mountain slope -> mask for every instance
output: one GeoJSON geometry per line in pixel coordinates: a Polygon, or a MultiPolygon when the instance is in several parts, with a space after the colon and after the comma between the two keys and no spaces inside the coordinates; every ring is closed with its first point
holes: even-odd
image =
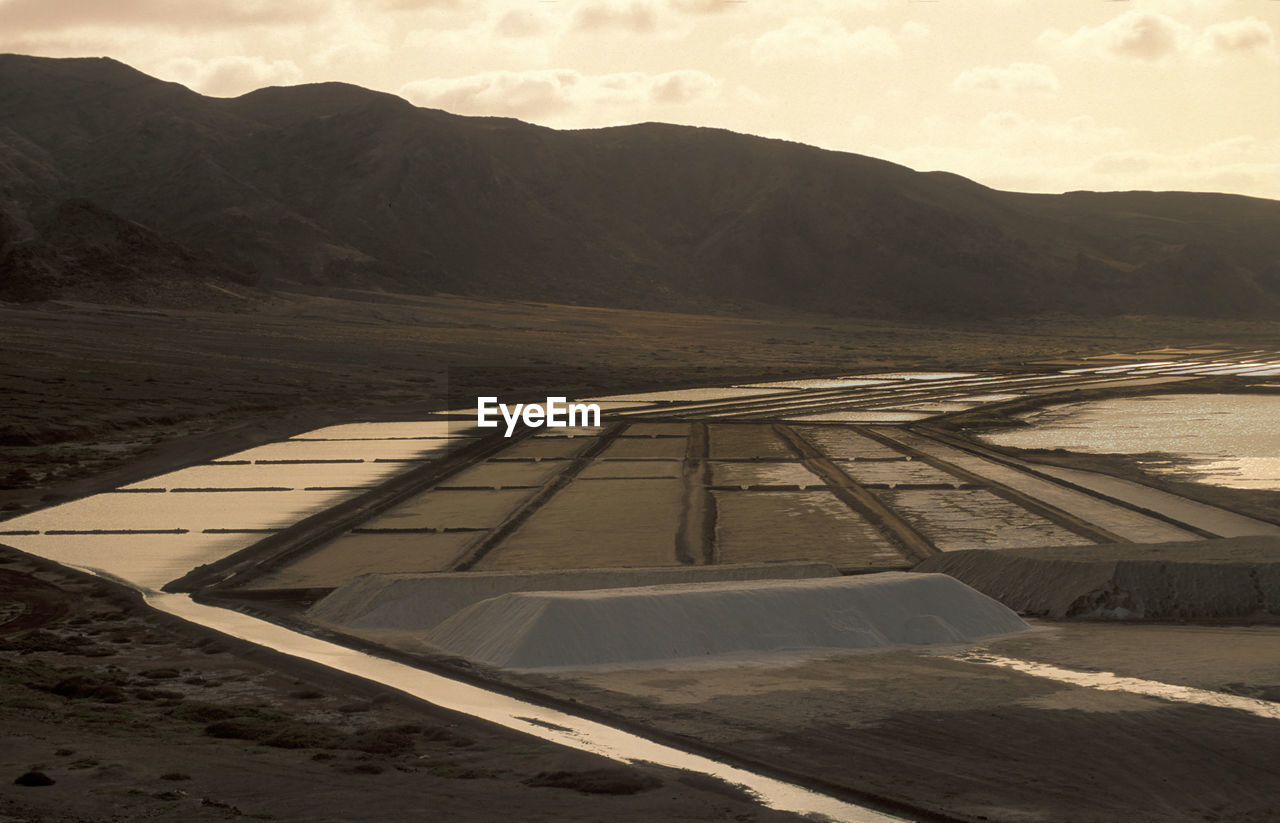
{"type": "Polygon", "coordinates": [[[0,68],[0,261],[26,259],[37,246],[43,263],[15,280],[13,263],[0,263],[0,297],[22,299],[87,288],[85,255],[64,235],[54,239],[48,216],[75,203],[151,231],[152,246],[124,243],[130,253],[114,260],[117,283],[131,270],[149,282],[253,283],[266,288],[370,287],[413,292],[449,291],[496,297],[663,308],[762,303],[824,311],[964,315],[1048,311],[1276,316],[1280,311],[1280,203],[1238,196],[1176,193],[1028,195],[994,191],[954,175],[916,172],[884,161],[717,130],[652,124],[565,133],[499,118],[467,118],[415,107],[397,97],[336,83],[259,90],[235,99],[206,98],[104,58],[61,60],[4,55],[0,68]]]}

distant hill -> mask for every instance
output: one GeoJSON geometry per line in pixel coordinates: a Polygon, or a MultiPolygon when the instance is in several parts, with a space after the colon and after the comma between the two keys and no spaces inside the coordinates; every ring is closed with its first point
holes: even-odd
{"type": "Polygon", "coordinates": [[[833,312],[961,316],[1056,311],[1086,314],[1149,313],[1218,316],[1280,316],[1280,202],[1232,195],[1146,192],[1031,195],[995,191],[952,174],[916,172],[882,160],[716,130],[656,124],[562,132],[507,119],[463,117],[415,107],[398,97],[337,83],[262,89],[234,99],[207,98],[109,59],[52,59],[0,54],[0,298],[19,301],[69,295],[110,302],[216,302],[231,293],[252,297],[274,289],[366,288],[670,309],[765,304],[833,312]]]}

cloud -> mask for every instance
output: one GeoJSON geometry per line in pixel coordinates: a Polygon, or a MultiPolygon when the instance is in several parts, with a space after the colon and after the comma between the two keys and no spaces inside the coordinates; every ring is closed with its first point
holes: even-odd
{"type": "Polygon", "coordinates": [[[1280,139],[1261,140],[1247,134],[1182,150],[1160,151],[1143,150],[1124,130],[1098,126],[1084,117],[1062,122],[1032,120],[1006,111],[988,117],[973,141],[924,144],[883,143],[867,148],[869,154],[922,170],[947,170],[999,189],[1015,191],[1058,192],[1077,190],[1112,191],[1136,190],[1230,192],[1275,199],[1280,174],[1280,139]]]}
{"type": "Polygon", "coordinates": [[[695,14],[712,14],[740,9],[746,4],[741,0],[669,0],[669,6],[679,12],[695,14]]]}
{"type": "Polygon", "coordinates": [[[493,24],[493,31],[501,36],[516,38],[538,37],[550,33],[554,28],[554,23],[549,17],[533,9],[525,8],[518,8],[507,11],[493,24]]]}
{"type": "Polygon", "coordinates": [[[1086,115],[1070,118],[1064,121],[1043,121],[1030,118],[1020,113],[1011,111],[1000,111],[985,115],[979,122],[979,142],[989,145],[995,144],[1006,147],[1016,143],[1029,150],[1051,150],[1056,147],[1103,146],[1117,143],[1127,138],[1128,134],[1123,128],[1100,126],[1093,117],[1086,115]]]}
{"type": "Polygon", "coordinates": [[[703,72],[691,70],[678,70],[654,77],[650,80],[649,97],[653,102],[668,104],[683,104],[706,98],[718,93],[721,84],[718,80],[703,72]]]}
{"type": "Polygon", "coordinates": [[[602,31],[620,31],[628,33],[650,34],[658,31],[660,10],[655,3],[644,0],[630,0],[630,2],[613,2],[609,0],[593,0],[575,9],[572,28],[579,31],[597,32],[602,31]]]}
{"type": "Polygon", "coordinates": [[[1210,25],[1202,32],[1193,49],[1194,53],[1200,56],[1218,58],[1237,56],[1260,55],[1275,59],[1277,55],[1275,35],[1269,23],[1251,16],[1242,19],[1210,25]]]}
{"type": "Polygon", "coordinates": [[[297,84],[303,75],[294,61],[284,60],[269,61],[259,57],[229,56],[202,61],[191,58],[178,58],[165,63],[160,73],[167,79],[172,79],[206,95],[224,97],[236,96],[265,86],[297,84]]]}
{"type": "Polygon", "coordinates": [[[1006,67],[984,66],[967,69],[959,74],[952,83],[953,89],[960,91],[981,91],[1011,94],[1052,94],[1057,92],[1060,86],[1059,80],[1050,67],[1042,64],[1015,62],[1006,67]]]}
{"type": "Polygon", "coordinates": [[[1183,49],[1191,38],[1191,28],[1160,12],[1134,9],[1096,27],[1083,27],[1068,35],[1054,28],[1040,35],[1040,43],[1048,45],[1055,45],[1090,56],[1098,56],[1154,62],[1173,56],[1183,49]]]}
{"type": "Polygon", "coordinates": [[[323,15],[329,8],[327,0],[231,0],[215,3],[189,3],[166,0],[38,0],[3,0],[0,4],[0,27],[10,30],[43,31],[86,27],[135,28],[223,29],[265,24],[294,24],[323,15]]]}
{"type": "Polygon", "coordinates": [[[753,59],[761,63],[814,59],[830,63],[836,63],[859,57],[891,57],[900,54],[899,45],[892,33],[884,27],[872,26],[850,31],[841,21],[826,17],[805,17],[791,20],[781,27],[764,33],[751,44],[750,52],[753,59]]]}
{"type": "Polygon", "coordinates": [[[439,11],[450,11],[462,9],[466,4],[463,0],[363,0],[366,4],[392,11],[417,12],[428,11],[432,12],[439,11]]]}
{"type": "Polygon", "coordinates": [[[836,16],[858,11],[871,12],[884,10],[892,2],[900,2],[900,0],[772,0],[768,3],[757,2],[757,0],[748,0],[743,5],[757,13],[774,15],[782,19],[815,15],[836,16]]]}
{"type": "Polygon", "coordinates": [[[556,113],[568,107],[581,77],[575,70],[562,69],[519,72],[500,71],[457,78],[438,78],[411,82],[400,88],[400,95],[417,105],[442,109],[459,114],[508,116],[535,119],[556,113]]]}
{"type": "Polygon", "coordinates": [[[1261,141],[1250,135],[1242,135],[1177,153],[1164,153],[1135,150],[1110,152],[1097,157],[1080,172],[1098,188],[1134,188],[1141,189],[1237,192],[1275,198],[1275,182],[1280,176],[1280,140],[1261,141]]]}
{"type": "Polygon", "coordinates": [[[439,78],[410,82],[400,89],[401,95],[415,104],[470,115],[505,116],[536,121],[559,118],[569,114],[587,118],[604,110],[626,109],[654,105],[682,105],[719,95],[722,82],[700,71],[680,70],[658,74],[633,72],[586,76],[572,69],[546,69],[520,72],[497,71],[457,78],[439,78]]]}
{"type": "Polygon", "coordinates": [[[390,57],[390,47],[384,42],[367,39],[348,39],[333,44],[314,53],[307,61],[312,65],[331,69],[356,65],[370,65],[385,61],[390,57]]]}
{"type": "Polygon", "coordinates": [[[558,40],[564,33],[565,21],[556,19],[540,10],[517,8],[492,16],[483,16],[469,20],[455,17],[450,25],[435,23],[410,30],[403,39],[403,45],[409,49],[432,55],[437,60],[461,59],[470,61],[483,54],[494,64],[513,67],[545,64],[558,40]]]}
{"type": "Polygon", "coordinates": [[[900,33],[903,39],[910,40],[923,40],[930,36],[931,32],[928,26],[914,21],[907,21],[900,27],[900,33]]]}

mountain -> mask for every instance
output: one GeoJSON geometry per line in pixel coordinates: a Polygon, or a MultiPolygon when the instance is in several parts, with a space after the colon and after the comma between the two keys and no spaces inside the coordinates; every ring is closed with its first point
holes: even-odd
{"type": "Polygon", "coordinates": [[[651,124],[581,131],[557,131],[503,118],[471,118],[415,107],[398,97],[337,83],[263,89],[232,99],[207,98],[109,59],[53,59],[0,54],[0,298],[17,301],[62,296],[145,302],[212,300],[218,295],[348,287],[651,308],[772,305],[833,312],[961,316],[1058,311],[1086,314],[1136,313],[1274,317],[1280,315],[1280,202],[1233,195],[1141,192],[1034,195],[996,191],[949,173],[921,173],[877,159],[711,129],[651,124]]]}

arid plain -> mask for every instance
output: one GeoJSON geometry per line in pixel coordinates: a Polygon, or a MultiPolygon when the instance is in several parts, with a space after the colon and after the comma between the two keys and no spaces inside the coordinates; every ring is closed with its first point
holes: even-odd
{"type": "MultiPolygon", "coordinates": [[[[350,293],[341,297],[289,297],[245,315],[59,303],[5,308],[5,375],[11,390],[4,446],[11,467],[4,505],[16,515],[330,424],[366,419],[411,420],[448,403],[450,374],[511,396],[586,395],[906,369],[961,371],[1172,345],[1266,346],[1267,324],[1125,318],[923,327],[775,312],[754,318],[668,314],[536,304],[350,293]]],[[[415,704],[390,701],[363,687],[158,620],[109,589],[8,554],[6,590],[44,604],[6,630],[6,737],[22,742],[5,762],[17,773],[37,767],[60,781],[45,789],[4,786],[6,813],[22,819],[107,819],[120,804],[154,819],[251,815],[292,819],[373,819],[434,809],[465,819],[491,819],[494,807],[475,798],[505,798],[526,817],[716,819],[772,815],[715,783],[652,769],[625,770],[415,704]],[[269,738],[266,728],[290,728],[300,749],[269,738]],[[239,740],[209,736],[218,722],[231,723],[239,740]],[[536,786],[539,777],[593,794],[536,786]]],[[[601,672],[580,676],[484,674],[496,684],[586,706],[616,720],[785,772],[832,791],[883,799],[930,819],[1109,820],[1120,808],[1127,819],[1264,820],[1273,810],[1274,722],[1229,711],[1053,683],[1014,671],[996,670],[945,650],[934,655],[898,652],[791,661],[781,668],[699,668],[658,673],[601,672]]],[[[984,652],[1273,700],[1275,627],[1121,625],[1043,621],[1036,632],[999,642],[984,652]]],[[[1275,521],[1273,494],[1200,491],[1201,498],[1275,521]]],[[[1087,457],[1077,462],[1133,478],[1133,466],[1119,458],[1087,457]]]]}

